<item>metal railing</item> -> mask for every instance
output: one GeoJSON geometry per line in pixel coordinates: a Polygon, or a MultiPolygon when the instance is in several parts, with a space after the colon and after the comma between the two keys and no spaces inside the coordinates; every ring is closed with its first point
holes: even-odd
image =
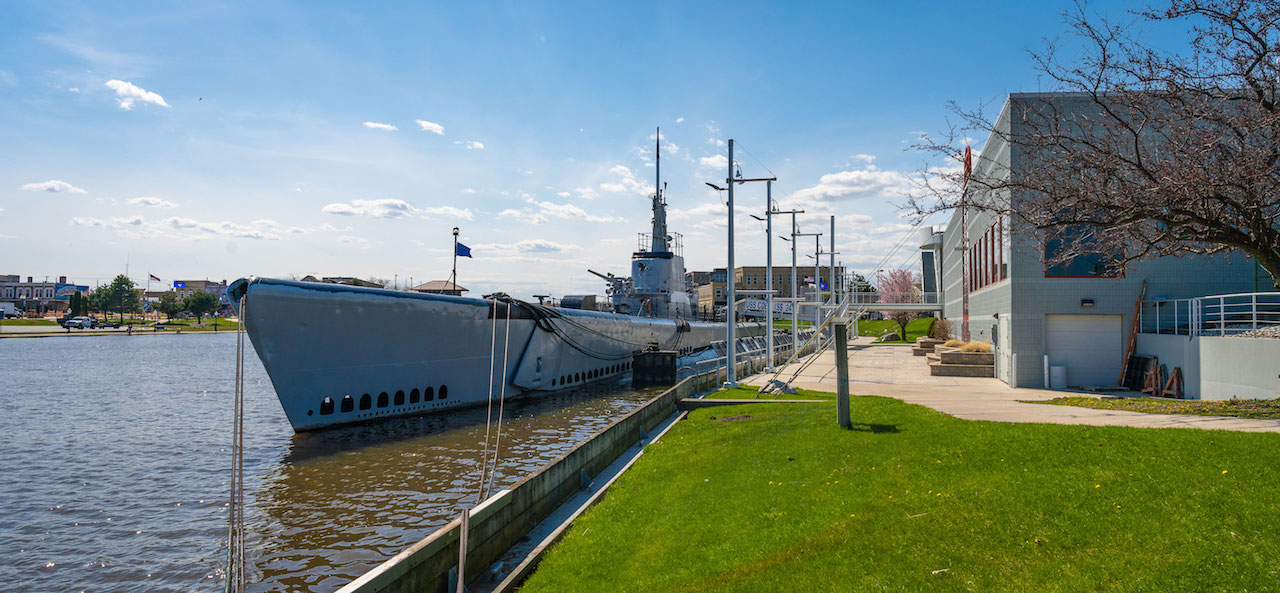
{"type": "Polygon", "coordinates": [[[1280,338],[1280,292],[1261,292],[1209,296],[1185,299],[1167,299],[1144,301],[1140,310],[1139,321],[1140,333],[1197,336],[1270,337],[1280,338]]]}
{"type": "Polygon", "coordinates": [[[936,292],[893,293],[844,292],[842,298],[849,298],[850,304],[859,305],[872,305],[881,303],[892,304],[940,304],[940,293],[936,292]]]}

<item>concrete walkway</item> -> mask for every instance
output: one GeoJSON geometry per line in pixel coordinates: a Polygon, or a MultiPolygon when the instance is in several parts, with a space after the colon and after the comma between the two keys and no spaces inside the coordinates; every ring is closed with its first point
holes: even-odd
{"type": "MultiPolygon", "coordinates": [[[[880,395],[926,406],[955,417],[972,420],[1161,428],[1176,427],[1261,432],[1280,432],[1280,420],[1266,420],[1205,416],[1155,414],[1054,405],[1023,403],[1017,400],[1047,400],[1067,395],[1082,395],[1081,393],[1035,389],[1015,389],[994,378],[936,377],[930,375],[926,357],[912,357],[910,345],[870,345],[870,338],[857,338],[850,346],[849,359],[850,393],[857,395],[880,395]]],[[[829,392],[836,392],[835,354],[829,350],[817,355],[818,359],[791,383],[794,387],[829,392]]],[[[743,383],[759,386],[769,379],[771,375],[755,375],[743,383]]],[[[788,380],[799,366],[798,362],[787,368],[779,379],[788,380]]]]}

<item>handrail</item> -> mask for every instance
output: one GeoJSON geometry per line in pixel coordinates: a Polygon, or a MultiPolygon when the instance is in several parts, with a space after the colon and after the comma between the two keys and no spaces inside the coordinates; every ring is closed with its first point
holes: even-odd
{"type": "Polygon", "coordinates": [[[1139,315],[1140,333],[1198,336],[1270,337],[1280,337],[1280,331],[1273,332],[1270,328],[1280,325],[1280,292],[1259,292],[1255,293],[1239,293],[1179,299],[1156,299],[1143,302],[1139,315]]]}

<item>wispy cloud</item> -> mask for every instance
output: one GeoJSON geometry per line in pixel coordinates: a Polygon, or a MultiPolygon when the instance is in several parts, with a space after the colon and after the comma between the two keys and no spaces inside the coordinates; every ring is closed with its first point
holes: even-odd
{"type": "Polygon", "coordinates": [[[718,154],[712,156],[699,158],[699,165],[706,168],[714,168],[723,169],[727,168],[728,160],[726,156],[718,154]]]}
{"type": "Polygon", "coordinates": [[[340,243],[352,245],[362,249],[368,249],[370,244],[368,240],[361,237],[346,235],[344,235],[337,238],[340,243]]]}
{"type": "Polygon", "coordinates": [[[608,182],[599,184],[600,189],[607,192],[618,193],[628,192],[648,195],[653,192],[653,187],[636,179],[633,172],[627,167],[623,165],[617,165],[609,169],[609,173],[617,176],[617,181],[613,182],[608,182]]]}
{"type": "Polygon", "coordinates": [[[363,123],[364,127],[368,128],[381,130],[386,131],[398,131],[398,129],[395,125],[375,122],[367,121],[363,123]]]}
{"type": "Polygon", "coordinates": [[[468,187],[461,190],[462,193],[469,194],[473,194],[478,193],[476,192],[478,191],[473,188],[468,187]]]}
{"type": "Polygon", "coordinates": [[[45,182],[33,183],[28,183],[20,186],[20,189],[31,191],[43,191],[53,193],[63,192],[81,194],[86,193],[86,190],[82,189],[71,184],[60,180],[50,180],[45,182]]]}
{"type": "Polygon", "coordinates": [[[816,202],[846,200],[875,197],[899,197],[907,195],[913,188],[910,177],[906,174],[897,171],[881,170],[871,164],[864,168],[827,174],[820,177],[816,185],[798,190],[791,195],[792,199],[804,202],[816,202]]]}
{"type": "Polygon", "coordinates": [[[397,199],[375,199],[373,200],[354,200],[349,203],[331,203],[321,208],[322,212],[344,216],[365,216],[388,219],[401,218],[412,216],[438,216],[468,220],[473,220],[471,209],[461,209],[450,206],[430,207],[420,209],[403,200],[397,199]]]}
{"type": "Polygon", "coordinates": [[[476,141],[458,141],[454,144],[461,144],[465,149],[470,150],[482,150],[486,147],[482,142],[476,141]]]}
{"type": "Polygon", "coordinates": [[[539,239],[525,240],[508,243],[476,244],[475,249],[500,253],[560,253],[581,250],[580,246],[573,244],[565,244],[539,239]]]}
{"type": "Polygon", "coordinates": [[[112,79],[104,85],[116,92],[118,104],[122,109],[131,110],[136,102],[150,103],[165,107],[169,107],[161,95],[144,89],[126,81],[112,79]]]}
{"type": "Polygon", "coordinates": [[[682,123],[685,121],[685,117],[677,117],[675,121],[678,125],[678,123],[682,123]]]}
{"type": "Polygon", "coordinates": [[[431,132],[440,135],[444,135],[445,131],[443,126],[441,124],[419,119],[414,121],[420,126],[422,131],[431,132]]]}
{"type": "Polygon", "coordinates": [[[161,219],[148,219],[142,216],[107,218],[75,217],[70,220],[71,225],[113,231],[122,236],[133,238],[148,238],[197,239],[220,237],[261,240],[277,240],[280,236],[274,232],[275,223],[271,221],[256,221],[247,225],[230,222],[204,222],[188,218],[172,217],[161,219]]]}
{"type": "Polygon", "coordinates": [[[133,205],[162,208],[176,208],[177,204],[176,203],[154,197],[149,197],[145,196],[131,199],[126,202],[130,205],[133,205]]]}

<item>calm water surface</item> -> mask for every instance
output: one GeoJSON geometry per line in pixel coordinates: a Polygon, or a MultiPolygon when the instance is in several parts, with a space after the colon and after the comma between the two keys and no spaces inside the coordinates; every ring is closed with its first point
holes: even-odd
{"type": "MultiPolygon", "coordinates": [[[[225,550],[235,337],[228,334],[0,339],[0,509],[0,586],[11,591],[221,591],[225,550]]],[[[246,382],[246,517],[255,591],[332,591],[435,530],[474,501],[486,421],[484,408],[293,436],[258,358],[250,353],[246,382]]],[[[511,484],[656,394],[656,390],[634,391],[614,385],[508,404],[496,486],[511,484]]]]}

